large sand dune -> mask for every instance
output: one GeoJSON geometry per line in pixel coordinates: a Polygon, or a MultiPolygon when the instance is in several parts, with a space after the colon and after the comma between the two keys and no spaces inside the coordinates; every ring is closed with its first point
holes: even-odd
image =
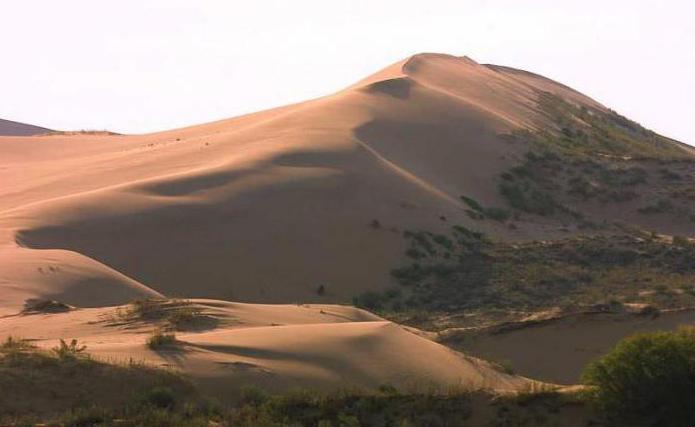
{"type": "MultiPolygon", "coordinates": [[[[156,134],[136,136],[83,135],[57,135],[29,138],[1,138],[0,151],[4,164],[0,172],[0,244],[9,245],[9,250],[64,249],[89,257],[163,294],[272,302],[313,301],[349,301],[355,294],[389,286],[389,271],[402,260],[404,229],[447,229],[453,224],[469,224],[459,197],[463,193],[489,205],[499,204],[494,177],[511,165],[523,147],[515,146],[500,136],[517,128],[543,122],[544,117],[535,110],[536,86],[562,94],[569,93],[577,102],[600,108],[595,102],[543,78],[509,69],[480,65],[469,59],[424,53],[397,64],[333,96],[230,120],[156,134]],[[326,286],[326,296],[318,297],[315,291],[320,284],[326,286]],[[376,219],[382,227],[369,226],[376,219]]],[[[3,286],[22,280],[34,281],[39,272],[12,273],[9,268],[0,273],[3,286]]],[[[499,225],[487,224],[481,226],[493,234],[510,232],[499,225]]],[[[78,297],[67,302],[82,305],[78,297]]],[[[125,286],[114,278],[114,287],[125,286]]]]}
{"type": "MultiPolygon", "coordinates": [[[[109,326],[102,321],[112,309],[137,297],[158,296],[204,298],[271,303],[316,302],[349,302],[354,295],[391,286],[389,271],[403,261],[404,229],[446,230],[454,224],[471,225],[459,196],[468,195],[489,206],[501,205],[495,177],[516,163],[526,148],[504,136],[518,129],[542,127],[549,120],[537,106],[540,91],[552,92],[580,106],[603,110],[600,104],[564,86],[534,74],[445,55],[421,54],[400,62],[332,96],[232,119],[159,133],[130,136],[82,133],[0,138],[0,317],[0,337],[10,333],[39,340],[40,345],[51,346],[57,338],[80,338],[95,355],[119,359],[131,357],[180,367],[212,388],[251,381],[281,388],[295,385],[372,387],[382,383],[481,386],[500,389],[526,387],[528,380],[499,373],[483,362],[461,355],[363,311],[337,306],[259,306],[200,301],[223,322],[212,329],[180,334],[181,350],[155,353],[143,344],[153,325],[109,326]],[[81,309],[53,315],[17,315],[29,299],[56,299],[81,309]]],[[[493,235],[536,236],[489,221],[475,226],[493,235]]]]}

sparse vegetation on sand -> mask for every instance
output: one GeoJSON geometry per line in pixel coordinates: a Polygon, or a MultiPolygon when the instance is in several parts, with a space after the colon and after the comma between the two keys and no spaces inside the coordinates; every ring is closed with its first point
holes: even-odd
{"type": "Polygon", "coordinates": [[[686,172],[695,160],[692,155],[678,145],[617,114],[577,107],[556,96],[547,93],[541,95],[540,107],[557,127],[538,131],[518,131],[512,135],[511,140],[528,145],[528,151],[518,164],[500,176],[499,192],[514,210],[543,216],[564,215],[583,221],[585,202],[621,203],[639,199],[645,188],[660,195],[661,199],[657,203],[647,204],[638,210],[643,213],[668,212],[684,218],[692,218],[691,206],[679,196],[693,179],[686,172]]]}
{"type": "Polygon", "coordinates": [[[470,209],[467,209],[466,212],[470,218],[477,220],[491,219],[496,221],[503,222],[511,217],[511,213],[508,209],[497,207],[485,207],[473,198],[462,195],[460,197],[463,202],[467,204],[470,209]]]}
{"type": "Polygon", "coordinates": [[[35,314],[60,313],[72,310],[74,307],[56,300],[44,299],[30,299],[25,302],[24,308],[22,311],[23,314],[35,314]]]}
{"type": "Polygon", "coordinates": [[[204,321],[210,321],[211,319],[203,313],[201,308],[187,300],[177,299],[149,298],[145,298],[132,301],[127,307],[119,308],[116,314],[116,320],[126,322],[135,321],[158,322],[164,322],[163,328],[177,330],[182,330],[193,327],[204,321]]]}
{"type": "MultiPolygon", "coordinates": [[[[553,241],[542,241],[519,243],[495,242],[480,233],[456,225],[451,235],[440,235],[428,232],[406,232],[408,264],[391,271],[400,287],[383,292],[369,292],[355,298],[355,304],[401,320],[420,312],[427,312],[431,318],[437,313],[461,313],[472,310],[537,310],[560,306],[637,303],[664,308],[695,305],[695,296],[686,290],[695,279],[695,245],[684,239],[668,240],[646,233],[602,235],[585,235],[553,241]]],[[[422,321],[415,321],[413,325],[423,327],[422,321]]]]}

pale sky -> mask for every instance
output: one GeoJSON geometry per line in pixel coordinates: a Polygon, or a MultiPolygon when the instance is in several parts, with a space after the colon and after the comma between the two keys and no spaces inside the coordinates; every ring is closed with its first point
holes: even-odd
{"type": "Polygon", "coordinates": [[[514,1],[432,0],[420,1],[355,0],[217,1],[209,0],[0,0],[0,117],[57,129],[104,129],[127,133],[143,133],[207,122],[333,93],[396,61],[418,52],[438,52],[469,56],[479,62],[507,65],[539,73],[572,87],[656,131],[695,145],[695,3],[691,0],[632,1],[574,1],[536,0],[514,1]]]}

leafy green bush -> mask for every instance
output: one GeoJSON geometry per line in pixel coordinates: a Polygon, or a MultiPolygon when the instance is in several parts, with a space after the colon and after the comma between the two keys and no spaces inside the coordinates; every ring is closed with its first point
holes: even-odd
{"type": "Polygon", "coordinates": [[[688,426],[695,425],[695,328],[688,328],[673,332],[661,332],[640,334],[624,339],[609,353],[588,366],[583,375],[584,382],[594,387],[590,393],[591,398],[601,408],[622,417],[654,421],[659,425],[676,425],[688,426]]]}

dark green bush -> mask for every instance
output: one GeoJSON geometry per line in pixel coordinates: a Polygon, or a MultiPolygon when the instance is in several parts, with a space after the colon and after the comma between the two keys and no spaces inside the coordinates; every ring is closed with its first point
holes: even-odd
{"type": "Polygon", "coordinates": [[[695,328],[688,328],[673,332],[660,332],[640,334],[624,339],[609,353],[588,366],[583,375],[584,383],[594,387],[590,393],[591,398],[600,408],[624,418],[639,420],[648,420],[659,425],[688,426],[695,425],[695,328]]]}
{"type": "Polygon", "coordinates": [[[462,195],[460,197],[462,201],[464,201],[469,207],[475,211],[482,212],[483,210],[483,206],[478,202],[475,199],[462,195]]]}
{"type": "Polygon", "coordinates": [[[176,396],[174,392],[169,388],[160,386],[161,387],[156,387],[146,392],[144,396],[144,402],[155,407],[160,408],[171,408],[175,405],[176,401],[176,396]]]}
{"type": "Polygon", "coordinates": [[[370,310],[380,310],[383,306],[385,299],[383,295],[377,292],[371,291],[366,292],[353,298],[353,304],[358,307],[364,308],[370,310]]]}
{"type": "Polygon", "coordinates": [[[496,207],[490,207],[485,209],[485,215],[489,218],[498,221],[503,222],[507,220],[511,217],[511,212],[507,209],[496,207]]]}

